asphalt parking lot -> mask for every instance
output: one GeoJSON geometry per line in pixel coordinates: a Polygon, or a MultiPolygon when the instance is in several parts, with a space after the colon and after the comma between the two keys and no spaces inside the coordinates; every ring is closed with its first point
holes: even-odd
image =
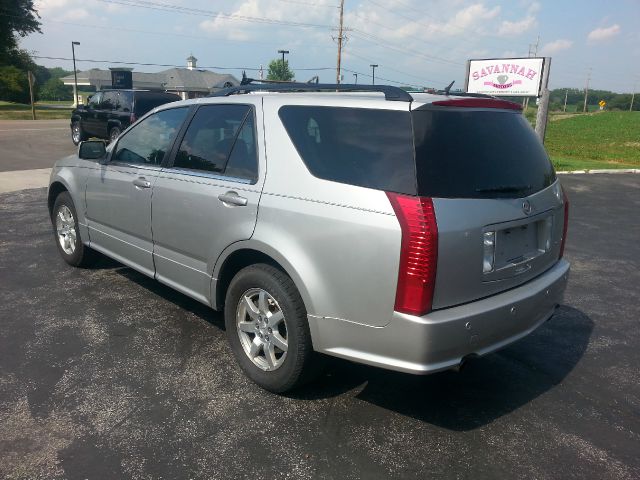
{"type": "Polygon", "coordinates": [[[286,398],[266,393],[247,380],[235,364],[225,340],[221,315],[182,295],[106,258],[89,271],[71,268],[58,256],[47,215],[44,188],[0,194],[0,476],[6,478],[290,478],[294,479],[419,478],[640,478],[640,332],[638,328],[640,286],[640,175],[578,175],[561,177],[571,199],[571,224],[566,255],[573,267],[565,301],[555,317],[527,338],[499,352],[470,363],[461,373],[446,372],[426,377],[416,377],[333,360],[319,381],[286,398]]]}
{"type": "Polygon", "coordinates": [[[59,158],[73,153],[78,149],[71,143],[69,120],[24,120],[20,121],[10,120],[0,120],[0,172],[47,168],[51,168],[54,162],[59,158]]]}

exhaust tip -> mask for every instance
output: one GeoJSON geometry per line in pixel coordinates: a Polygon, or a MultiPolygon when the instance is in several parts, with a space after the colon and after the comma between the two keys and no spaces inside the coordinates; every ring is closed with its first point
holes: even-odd
{"type": "Polygon", "coordinates": [[[462,358],[459,364],[451,368],[453,370],[459,373],[465,368],[469,361],[475,358],[479,358],[479,354],[474,353],[466,355],[462,358]]]}

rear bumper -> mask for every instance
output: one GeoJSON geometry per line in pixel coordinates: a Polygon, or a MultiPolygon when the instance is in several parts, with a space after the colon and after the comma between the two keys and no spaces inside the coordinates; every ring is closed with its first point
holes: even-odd
{"type": "Polygon", "coordinates": [[[432,312],[422,317],[418,317],[395,312],[389,324],[384,327],[372,327],[334,318],[308,316],[315,349],[320,352],[358,362],[394,370],[417,374],[425,374],[451,368],[460,364],[466,356],[475,355],[481,356],[501,348],[527,335],[551,317],[562,299],[569,275],[569,263],[561,259],[557,264],[540,276],[514,289],[468,304],[432,312]]]}

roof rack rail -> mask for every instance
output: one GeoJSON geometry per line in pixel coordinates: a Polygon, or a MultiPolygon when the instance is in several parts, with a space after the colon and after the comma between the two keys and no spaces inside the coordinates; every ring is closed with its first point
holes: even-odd
{"type": "Polygon", "coordinates": [[[330,84],[308,83],[287,82],[289,83],[266,83],[258,84],[248,83],[243,85],[227,88],[211,94],[208,97],[214,97],[229,96],[235,94],[242,94],[257,91],[288,92],[319,92],[323,91],[348,92],[379,92],[384,94],[386,100],[391,101],[398,101],[413,102],[413,97],[404,90],[398,87],[383,85],[330,84]]]}

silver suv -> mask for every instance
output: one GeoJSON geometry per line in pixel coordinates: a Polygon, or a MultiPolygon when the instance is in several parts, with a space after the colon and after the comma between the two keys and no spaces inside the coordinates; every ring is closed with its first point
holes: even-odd
{"type": "Polygon", "coordinates": [[[403,372],[423,374],[459,367],[469,358],[490,353],[528,334],[552,316],[565,290],[570,265],[562,258],[567,229],[568,203],[545,150],[516,104],[492,98],[408,93],[393,87],[247,85],[223,91],[211,97],[165,104],[148,113],[107,147],[102,142],[82,142],[78,154],[57,161],[51,175],[48,203],[59,253],[70,265],[87,266],[99,251],[217,310],[224,310],[228,340],[240,366],[251,379],[270,391],[283,392],[301,384],[318,371],[319,353],[403,372]]]}

